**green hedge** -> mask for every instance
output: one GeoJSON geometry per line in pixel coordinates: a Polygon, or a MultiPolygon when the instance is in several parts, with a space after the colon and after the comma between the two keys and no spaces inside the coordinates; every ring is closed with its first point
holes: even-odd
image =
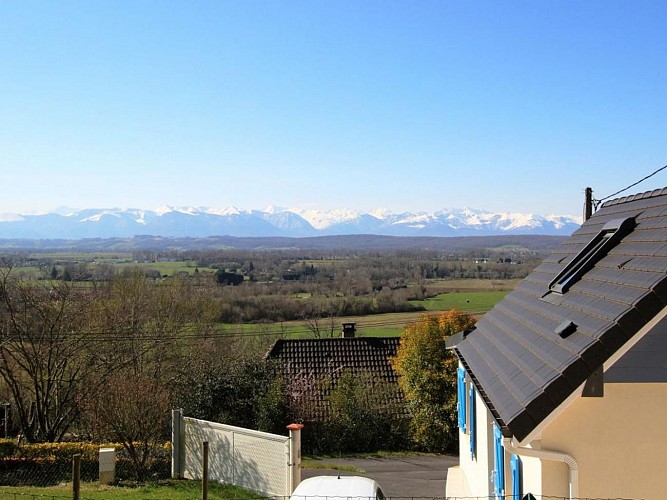
{"type": "MultiPolygon", "coordinates": [[[[86,481],[97,481],[99,472],[99,449],[103,447],[113,447],[116,451],[116,478],[121,481],[134,479],[132,464],[125,451],[119,443],[101,443],[75,442],[29,444],[18,446],[12,440],[0,439],[0,485],[26,485],[45,486],[71,481],[73,456],[81,453],[81,480],[86,481]]],[[[149,475],[159,479],[170,478],[171,458],[171,443],[152,446],[149,475]]]]}
{"type": "MultiPolygon", "coordinates": [[[[16,458],[33,459],[46,459],[56,461],[65,461],[71,464],[72,458],[75,454],[81,454],[82,460],[90,460],[97,461],[99,457],[99,448],[115,448],[117,458],[128,458],[126,452],[120,443],[63,442],[57,443],[46,443],[24,444],[19,447],[13,440],[7,439],[0,439],[0,459],[12,457],[16,458]]],[[[151,453],[156,457],[170,457],[171,449],[171,443],[167,442],[162,444],[151,447],[151,453]]]]}

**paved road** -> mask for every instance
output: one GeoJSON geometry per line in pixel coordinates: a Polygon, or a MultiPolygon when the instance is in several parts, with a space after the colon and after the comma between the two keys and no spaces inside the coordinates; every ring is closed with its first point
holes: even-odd
{"type": "MultiPolygon", "coordinates": [[[[353,475],[363,475],[371,477],[379,482],[387,496],[393,498],[444,497],[447,469],[451,466],[458,464],[458,457],[443,455],[437,456],[399,456],[383,458],[347,458],[322,460],[328,464],[336,464],[353,466],[366,472],[364,474],[344,472],[340,474],[353,475]]],[[[336,474],[336,470],[302,469],[302,479],[318,475],[329,475],[336,474]]]]}

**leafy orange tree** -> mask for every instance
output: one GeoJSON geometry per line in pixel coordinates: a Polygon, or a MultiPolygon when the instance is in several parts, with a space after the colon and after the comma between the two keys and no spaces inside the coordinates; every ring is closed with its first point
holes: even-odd
{"type": "Polygon", "coordinates": [[[392,364],[399,376],[399,384],[406,397],[412,421],[411,429],[413,442],[421,449],[434,452],[451,451],[455,448],[457,436],[457,418],[456,407],[457,401],[456,356],[445,348],[445,339],[454,334],[471,328],[475,322],[473,316],[454,310],[435,315],[423,315],[418,322],[407,324],[401,336],[401,340],[396,357],[392,359],[392,364]]]}

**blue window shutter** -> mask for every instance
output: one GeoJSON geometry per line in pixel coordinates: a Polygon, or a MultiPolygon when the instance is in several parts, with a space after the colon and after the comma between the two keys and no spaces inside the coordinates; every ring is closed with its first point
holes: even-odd
{"type": "Polygon", "coordinates": [[[459,367],[457,380],[458,380],[458,424],[460,429],[464,432],[466,432],[466,401],[465,378],[465,370],[461,367],[459,367]]]}
{"type": "Polygon", "coordinates": [[[520,461],[517,455],[511,454],[510,466],[512,477],[512,500],[521,500],[521,488],[520,465],[520,461]]]}
{"type": "Polygon", "coordinates": [[[470,444],[470,448],[471,458],[474,459],[476,454],[476,412],[475,393],[475,389],[473,384],[471,383],[469,393],[469,422],[470,444]]]}
{"type": "Polygon", "coordinates": [[[504,496],[505,489],[504,466],[504,449],[502,445],[502,434],[499,427],[494,424],[494,487],[496,496],[500,497],[504,496]]]}

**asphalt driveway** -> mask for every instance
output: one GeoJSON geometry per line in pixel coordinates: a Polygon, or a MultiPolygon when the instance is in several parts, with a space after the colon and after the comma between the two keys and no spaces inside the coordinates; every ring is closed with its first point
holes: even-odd
{"type": "MultiPolygon", "coordinates": [[[[396,456],[380,458],[346,458],[321,460],[327,464],[338,464],[344,466],[353,466],[364,471],[363,475],[359,473],[341,472],[342,475],[362,475],[371,477],[379,482],[387,496],[393,498],[427,498],[444,497],[447,469],[458,464],[458,457],[445,455],[411,456],[396,456]]],[[[335,475],[338,471],[325,469],[302,469],[302,479],[318,475],[335,475]]]]}

